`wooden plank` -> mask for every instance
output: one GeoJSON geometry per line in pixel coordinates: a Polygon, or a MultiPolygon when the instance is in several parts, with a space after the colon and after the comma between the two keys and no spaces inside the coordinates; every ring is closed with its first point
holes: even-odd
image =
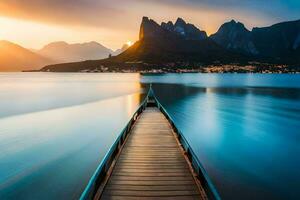
{"type": "MultiPolygon", "coordinates": [[[[119,164],[124,163],[135,163],[139,164],[140,163],[144,163],[149,165],[149,164],[153,165],[151,164],[155,165],[156,163],[155,161],[147,160],[148,161],[138,160],[121,160],[117,161],[121,163],[119,164]]],[[[185,160],[179,161],[175,161],[161,160],[160,163],[167,164],[176,165],[181,164],[185,164],[185,160]]]]}
{"type": "Polygon", "coordinates": [[[184,164],[185,160],[181,158],[159,158],[155,159],[151,158],[132,158],[134,159],[126,158],[120,158],[119,162],[143,162],[147,163],[158,162],[167,163],[165,162],[174,163],[174,164],[178,163],[183,162],[184,164]]]}
{"type": "Polygon", "coordinates": [[[139,181],[121,180],[117,180],[113,182],[109,182],[109,184],[129,185],[143,185],[147,186],[147,185],[151,186],[156,185],[188,185],[195,184],[194,180],[188,181],[190,180],[180,181],[181,182],[169,180],[165,181],[145,181],[141,180],[139,181]]]}
{"type": "Polygon", "coordinates": [[[122,153],[125,152],[139,152],[152,153],[156,153],[163,152],[161,153],[168,152],[176,152],[180,153],[179,149],[175,148],[167,148],[169,149],[165,148],[164,149],[152,148],[137,148],[131,147],[133,148],[127,148],[125,147],[122,152],[122,153]],[[163,150],[165,151],[162,151],[163,150]]]}
{"type": "Polygon", "coordinates": [[[147,177],[152,176],[171,177],[171,176],[175,177],[176,176],[191,176],[185,172],[128,172],[120,171],[118,172],[113,172],[113,175],[120,176],[142,176],[140,177],[149,176],[147,177]]]}
{"type": "Polygon", "coordinates": [[[157,153],[161,152],[162,153],[167,152],[171,152],[180,153],[180,151],[176,148],[175,147],[171,148],[166,148],[162,149],[158,148],[151,148],[135,147],[133,146],[129,148],[125,147],[122,152],[131,152],[142,153],[140,152],[149,153],[157,153]],[[164,150],[163,152],[161,151],[164,150]]]}
{"type": "Polygon", "coordinates": [[[127,169],[119,168],[114,171],[116,173],[146,173],[144,174],[149,173],[188,173],[189,171],[189,169],[185,168],[176,168],[168,169],[164,168],[158,169],[139,169],[135,168],[127,169]]]}
{"type": "MultiPolygon", "coordinates": [[[[142,143],[149,142],[155,143],[156,142],[164,142],[177,144],[175,143],[177,142],[173,141],[175,140],[169,137],[160,137],[160,135],[156,135],[156,137],[159,137],[157,138],[152,138],[148,136],[146,137],[137,136],[139,137],[133,137],[131,141],[129,142],[133,143],[142,142],[142,143]]],[[[155,137],[155,136],[151,136],[154,137],[155,137]]]]}
{"type": "Polygon", "coordinates": [[[111,195],[124,196],[128,196],[147,197],[151,197],[155,196],[159,197],[168,196],[184,196],[195,195],[199,195],[199,191],[194,190],[190,191],[192,190],[171,191],[144,191],[126,190],[106,190],[103,195],[107,195],[107,196],[111,195]]]}
{"type": "Polygon", "coordinates": [[[173,154],[175,155],[169,155],[169,156],[166,154],[161,154],[163,155],[157,154],[153,154],[149,155],[151,154],[146,155],[136,154],[125,154],[127,155],[123,155],[119,158],[128,159],[133,159],[131,160],[137,159],[152,159],[150,160],[162,159],[166,160],[167,159],[178,159],[182,160],[184,158],[178,157],[180,156],[173,154]]]}
{"type": "Polygon", "coordinates": [[[155,132],[151,133],[147,133],[145,134],[140,133],[132,135],[132,139],[138,138],[153,139],[157,139],[162,138],[167,139],[165,138],[170,139],[170,138],[174,139],[172,134],[171,133],[163,132],[155,132]],[[153,136],[157,136],[159,138],[157,138],[153,136]]]}
{"type": "Polygon", "coordinates": [[[128,169],[126,168],[130,169],[134,168],[135,169],[161,169],[159,168],[164,169],[172,169],[183,168],[190,169],[185,165],[129,165],[124,164],[122,165],[116,165],[115,168],[117,169],[121,168],[122,169],[128,169]]]}
{"type": "MultiPolygon", "coordinates": [[[[175,140],[169,137],[161,137],[160,139],[156,138],[152,138],[148,136],[149,137],[137,137],[131,138],[133,139],[129,142],[134,143],[145,143],[150,142],[155,144],[156,142],[167,143],[172,143],[176,144],[176,142],[174,141],[175,140]]],[[[157,137],[160,137],[158,134],[157,137]]]]}
{"type": "Polygon", "coordinates": [[[135,149],[130,149],[124,148],[122,152],[122,153],[127,154],[136,154],[140,155],[138,154],[147,155],[158,155],[163,154],[161,155],[170,154],[176,154],[180,153],[180,151],[176,149],[172,149],[166,150],[162,152],[158,150],[153,150],[149,151],[151,150],[135,149]]]}
{"type": "Polygon", "coordinates": [[[163,152],[160,154],[159,155],[159,151],[155,152],[151,151],[153,152],[148,151],[148,152],[146,151],[143,155],[143,151],[126,151],[124,155],[124,157],[137,156],[145,157],[149,156],[148,157],[154,156],[158,155],[156,156],[164,157],[170,153],[170,157],[176,157],[174,156],[178,157],[177,156],[176,154],[180,153],[177,151],[169,151],[163,152]]]}
{"type": "Polygon", "coordinates": [[[136,163],[124,162],[122,163],[118,163],[117,162],[116,167],[122,167],[122,166],[126,167],[127,165],[127,167],[136,168],[134,167],[135,165],[138,169],[138,167],[142,167],[145,166],[143,167],[154,168],[168,168],[166,169],[175,168],[181,168],[179,167],[190,168],[184,164],[186,163],[176,163],[175,165],[172,163],[156,163],[154,164],[150,163],[152,164],[146,163],[136,163]]]}
{"type": "Polygon", "coordinates": [[[124,196],[108,195],[110,196],[103,195],[102,199],[107,200],[142,200],[140,199],[145,200],[197,200],[201,199],[199,195],[189,196],[180,196],[158,197],[143,197],[129,196],[124,196]]]}
{"type": "Polygon", "coordinates": [[[177,167],[181,166],[181,167],[183,166],[187,168],[189,167],[184,163],[178,163],[175,165],[172,163],[150,163],[152,164],[146,163],[132,163],[129,162],[125,163],[117,163],[116,166],[129,166],[133,167],[135,166],[137,167],[142,166],[140,167],[144,166],[161,167],[168,167],[170,168],[176,166],[174,167],[178,166],[177,167]]]}
{"type": "MultiPolygon", "coordinates": [[[[170,144],[168,145],[163,145],[165,146],[157,145],[147,145],[148,148],[164,148],[162,147],[171,148],[176,148],[176,144],[170,144]]],[[[145,147],[145,145],[139,144],[132,144],[128,145],[125,146],[129,147],[145,147]]]]}
{"type": "Polygon", "coordinates": [[[169,135],[155,134],[157,135],[151,134],[147,134],[149,135],[136,135],[132,136],[132,140],[150,140],[154,141],[161,140],[166,140],[175,142],[173,137],[171,136],[173,135],[169,135]],[[156,135],[157,137],[157,138],[155,137],[156,135]]]}
{"type": "Polygon", "coordinates": [[[140,156],[135,155],[135,156],[126,155],[122,155],[122,157],[120,157],[120,160],[130,160],[134,161],[136,160],[140,161],[138,160],[143,160],[148,161],[146,160],[154,161],[158,162],[162,160],[163,161],[167,161],[165,160],[170,161],[185,161],[184,159],[175,155],[171,156],[170,157],[161,155],[157,155],[157,158],[155,155],[147,156],[140,155],[140,156]]]}
{"type": "Polygon", "coordinates": [[[154,176],[156,177],[150,176],[146,176],[142,177],[138,176],[127,176],[129,175],[122,176],[118,176],[114,175],[110,177],[112,182],[116,181],[127,180],[134,181],[132,180],[140,181],[138,180],[147,181],[155,181],[153,180],[160,181],[158,180],[165,181],[169,180],[172,181],[181,181],[188,180],[192,180],[194,179],[190,176],[178,176],[170,177],[154,176]]]}
{"type": "Polygon", "coordinates": [[[177,190],[175,191],[188,190],[195,190],[199,189],[194,185],[196,184],[184,185],[159,185],[161,186],[154,185],[150,186],[136,185],[118,185],[108,184],[106,187],[106,189],[111,190],[141,190],[145,191],[150,190],[158,191],[163,190],[172,191],[177,190]]]}
{"type": "Polygon", "coordinates": [[[141,199],[145,200],[149,199],[202,199],[198,185],[197,185],[186,160],[176,141],[170,125],[167,120],[157,108],[147,108],[138,119],[131,132],[120,154],[109,179],[101,195],[101,199],[120,199],[124,200],[131,199],[141,199]]]}
{"type": "Polygon", "coordinates": [[[164,157],[169,155],[171,157],[179,156],[178,153],[180,152],[176,151],[168,151],[160,153],[158,152],[144,152],[143,154],[143,151],[127,151],[123,153],[125,154],[120,156],[128,157],[135,156],[140,157],[138,156],[145,157],[150,157],[157,156],[164,157]]]}
{"type": "Polygon", "coordinates": [[[167,146],[174,146],[174,148],[177,144],[175,142],[171,141],[159,140],[154,141],[152,140],[143,140],[145,141],[135,140],[133,139],[132,141],[128,142],[128,146],[139,146],[141,144],[149,144],[146,146],[162,146],[160,145],[167,146]]]}

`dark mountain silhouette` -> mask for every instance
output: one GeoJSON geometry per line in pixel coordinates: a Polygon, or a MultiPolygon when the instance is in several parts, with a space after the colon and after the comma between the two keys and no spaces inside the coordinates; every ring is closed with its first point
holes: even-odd
{"type": "Polygon", "coordinates": [[[200,30],[192,24],[186,23],[182,18],[178,18],[175,24],[173,24],[170,20],[168,23],[164,23],[164,21],[161,25],[161,28],[168,30],[179,35],[188,40],[202,40],[207,38],[207,35],[205,31],[202,31],[200,30]]]}
{"type": "MultiPolygon", "coordinates": [[[[207,35],[197,29],[196,28],[194,33],[187,28],[182,28],[182,32],[178,32],[174,29],[170,30],[150,19],[144,17],[141,24],[139,37],[139,41],[126,51],[113,59],[116,61],[121,62],[135,62],[158,63],[156,64],[167,62],[208,62],[232,60],[239,57],[225,50],[210,39],[203,37],[207,35]]],[[[182,19],[178,19],[174,27],[178,24],[181,26],[193,27],[195,26],[186,24],[182,19]]]]}
{"type": "Polygon", "coordinates": [[[220,63],[226,63],[242,61],[246,61],[247,58],[238,53],[228,51],[216,43],[211,39],[207,37],[205,32],[201,31],[192,24],[188,24],[179,18],[174,25],[170,22],[159,25],[153,20],[143,16],[139,34],[139,39],[135,44],[119,55],[108,59],[93,61],[88,61],[47,66],[41,70],[46,71],[74,71],[99,68],[103,65],[113,68],[116,66],[120,66],[127,69],[131,67],[139,67],[142,65],[147,68],[147,66],[159,65],[162,66],[168,63],[168,65],[174,65],[178,64],[183,65],[190,64],[195,65],[195,64],[220,63]]]}
{"type": "Polygon", "coordinates": [[[231,21],[226,23],[222,25],[216,33],[210,36],[210,38],[220,45],[227,49],[245,53],[255,55],[259,54],[253,42],[251,32],[245,28],[245,26],[241,23],[233,20],[231,21]]]}
{"type": "Polygon", "coordinates": [[[300,20],[296,20],[298,21],[293,21],[280,23],[273,25],[269,27],[259,28],[253,28],[252,33],[253,42],[260,55],[270,57],[271,59],[275,59],[279,61],[283,60],[283,62],[290,62],[294,60],[295,62],[300,63],[300,20]]]}
{"type": "Polygon", "coordinates": [[[48,64],[55,63],[55,61],[39,55],[29,50],[11,42],[2,40],[1,42],[0,40],[0,71],[19,71],[36,69],[36,70],[48,64]]]}
{"type": "Polygon", "coordinates": [[[289,64],[294,65],[300,63],[300,56],[299,52],[300,40],[300,34],[299,21],[288,22],[276,24],[272,26],[263,28],[255,28],[251,31],[247,30],[243,24],[239,22],[232,21],[224,24],[219,28],[218,32],[208,37],[205,32],[200,30],[193,25],[186,22],[179,17],[175,24],[171,22],[163,23],[160,25],[153,20],[143,16],[139,34],[139,39],[135,44],[119,55],[106,59],[54,65],[44,67],[41,71],[75,71],[107,68],[109,71],[128,70],[141,70],[177,67],[197,67],[212,64],[238,64],[243,65],[249,62],[268,62],[271,64],[289,64]]]}
{"type": "Polygon", "coordinates": [[[220,45],[227,49],[245,53],[260,60],[264,60],[273,62],[286,63],[300,63],[300,20],[280,23],[273,25],[269,27],[259,28],[255,28],[251,31],[247,30],[242,23],[233,21],[226,23],[221,26],[217,33],[210,36],[210,38],[220,45]]]}

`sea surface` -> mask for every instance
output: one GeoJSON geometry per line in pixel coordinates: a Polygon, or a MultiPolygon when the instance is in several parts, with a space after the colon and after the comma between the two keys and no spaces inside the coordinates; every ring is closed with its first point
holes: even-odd
{"type": "Polygon", "coordinates": [[[145,96],[147,84],[152,83],[155,94],[167,110],[194,150],[222,199],[298,199],[300,193],[300,75],[282,74],[173,74],[151,75],[126,74],[18,73],[0,73],[0,199],[78,199],[85,186],[104,156],[145,96]]]}
{"type": "Polygon", "coordinates": [[[138,74],[65,74],[43,73],[19,73],[11,74],[0,74],[0,199],[26,199],[30,200],[35,199],[65,199],[78,199],[103,157],[130,119],[142,100],[144,91],[140,83],[138,74]]]}

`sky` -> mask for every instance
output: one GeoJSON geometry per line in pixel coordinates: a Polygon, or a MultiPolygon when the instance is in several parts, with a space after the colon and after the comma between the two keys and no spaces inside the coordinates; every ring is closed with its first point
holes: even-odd
{"type": "Polygon", "coordinates": [[[9,40],[25,47],[38,49],[47,44],[54,41],[65,41],[71,43],[79,43],[93,41],[99,42],[105,46],[114,49],[120,48],[123,44],[129,41],[136,41],[138,38],[139,27],[143,16],[147,16],[155,20],[159,23],[163,21],[175,21],[179,16],[188,22],[194,24],[199,28],[211,34],[217,31],[221,24],[232,19],[244,23],[248,29],[255,27],[268,26],[278,22],[300,19],[300,0],[25,0],[0,0],[0,40],[9,40]]]}

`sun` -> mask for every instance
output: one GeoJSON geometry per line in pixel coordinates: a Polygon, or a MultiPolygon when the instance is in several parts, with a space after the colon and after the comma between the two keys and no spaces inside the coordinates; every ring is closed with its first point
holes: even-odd
{"type": "Polygon", "coordinates": [[[133,44],[133,42],[132,41],[128,41],[125,43],[129,46],[132,46],[133,44]]]}

